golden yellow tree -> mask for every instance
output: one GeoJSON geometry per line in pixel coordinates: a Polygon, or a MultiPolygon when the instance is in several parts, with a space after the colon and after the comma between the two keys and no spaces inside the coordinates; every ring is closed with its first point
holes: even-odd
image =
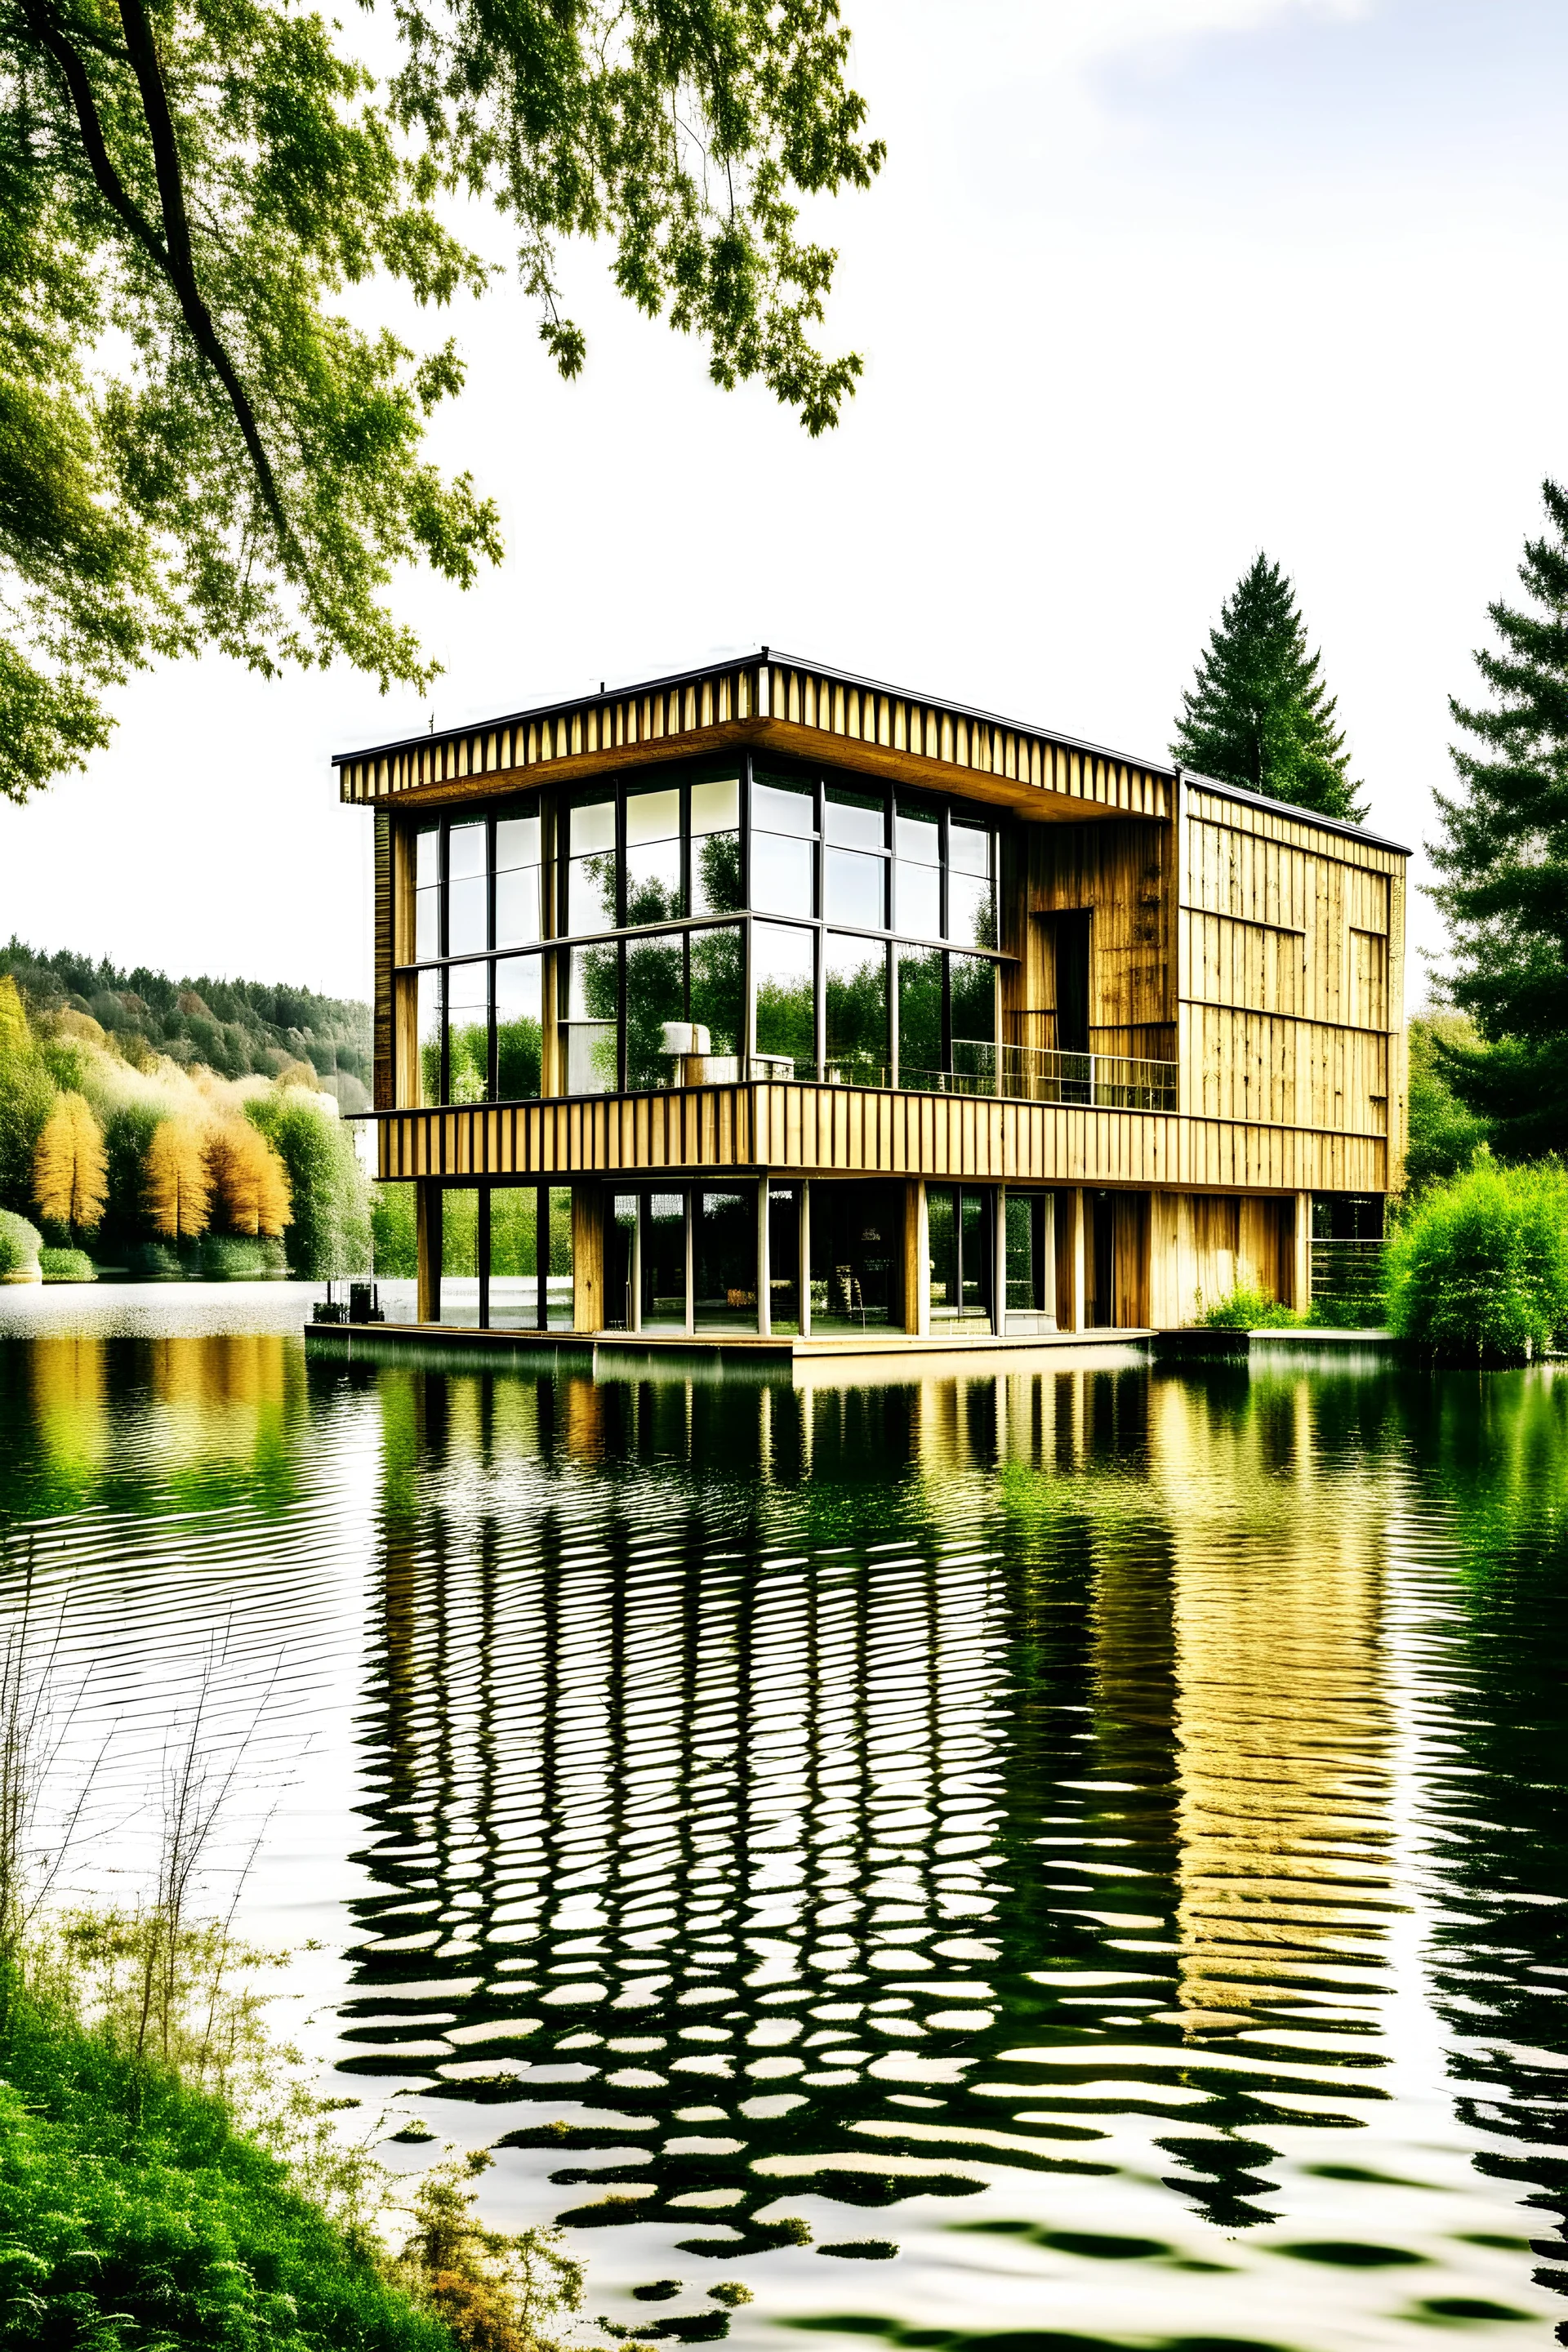
{"type": "Polygon", "coordinates": [[[143,1172],[144,1207],[156,1232],[166,1239],[182,1240],[196,1239],[206,1228],[212,1193],[202,1127],[195,1119],[175,1116],[160,1120],[147,1149],[143,1172]]]}
{"type": "Polygon", "coordinates": [[[208,1133],[207,1165],[217,1212],[231,1231],[240,1235],[278,1237],[291,1218],[291,1192],[285,1167],[272,1145],[244,1118],[225,1120],[208,1133]]]}
{"type": "Polygon", "coordinates": [[[107,1201],[107,1168],[102,1136],[90,1108],[81,1094],[67,1091],[58,1096],[43,1126],[34,1156],[34,1197],[42,1219],[77,1233],[97,1230],[107,1201]]]}

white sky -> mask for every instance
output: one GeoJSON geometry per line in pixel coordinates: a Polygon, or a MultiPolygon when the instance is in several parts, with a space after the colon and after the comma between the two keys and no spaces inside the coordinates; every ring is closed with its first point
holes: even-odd
{"type": "MultiPolygon", "coordinates": [[[[856,72],[890,158],[874,190],[828,207],[826,230],[842,255],[831,332],[866,353],[867,375],[838,434],[814,444],[762,389],[713,390],[698,349],[619,304],[594,252],[571,257],[570,300],[591,336],[587,374],[574,387],[554,378],[526,299],[510,286],[454,317],[471,374],[436,445],[500,499],[510,554],[467,598],[411,577],[398,597],[446,667],[430,698],[388,698],[348,670],[265,684],[216,659],[140,678],[121,698],[119,733],[93,768],[21,810],[0,803],[0,932],[136,962],[369,992],[369,818],[337,805],[328,754],[437,722],[445,728],[756,641],[1158,755],[1218,604],[1259,545],[1293,574],[1380,831],[1418,844],[1447,772],[1447,693],[1467,693],[1488,601],[1510,592],[1543,474],[1567,472],[1568,14],[1558,0],[846,0],[856,72]]],[[[1435,917],[1417,900],[1414,936],[1436,943],[1435,917]]]]}

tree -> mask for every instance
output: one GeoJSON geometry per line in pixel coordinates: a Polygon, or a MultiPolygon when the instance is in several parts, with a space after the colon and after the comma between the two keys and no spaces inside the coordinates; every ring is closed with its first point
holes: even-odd
{"type": "Polygon", "coordinates": [[[288,1174],[277,1151],[255,1126],[243,1118],[224,1118],[209,1131],[206,1141],[206,1167],[212,1189],[213,1208],[236,1235],[279,1238],[292,1214],[288,1174]]]}
{"type": "Polygon", "coordinates": [[[608,237],[617,289],[645,311],[705,338],[716,383],[762,376],[815,435],[834,423],[860,363],[814,346],[836,256],[797,235],[797,198],[868,184],[883,157],[843,76],[848,39],[831,0],[559,0],[498,12],[480,0],[399,0],[392,71],[383,82],[342,49],[337,26],[277,0],[0,0],[0,789],[19,799],[108,739],[103,693],[153,655],[214,645],[261,671],[345,656],[381,681],[426,682],[434,668],[384,602],[393,566],[415,554],[461,585],[500,552],[496,510],[466,473],[447,480],[421,454],[426,417],[462,386],[464,364],[450,339],[416,352],[388,329],[355,325],[339,306],[348,289],[393,280],[426,310],[491,285],[497,275],[441,223],[443,197],[486,200],[508,220],[544,342],[563,375],[581,371],[584,338],[560,305],[556,250],[563,238],[608,237]]]}
{"type": "Polygon", "coordinates": [[[1361,787],[1349,777],[1345,737],[1335,726],[1337,706],[1321,677],[1321,653],[1309,653],[1304,627],[1289,579],[1260,551],[1224,604],[1183,706],[1172,757],[1200,772],[1336,819],[1361,824],[1366,812],[1357,797],[1361,787]]]}
{"type": "Polygon", "coordinates": [[[1446,987],[1455,1004],[1473,1016],[1481,1036],[1476,1046],[1439,1043],[1438,1063],[1468,1108],[1492,1122],[1499,1154],[1513,1158],[1568,1147],[1568,1105],[1562,1085],[1568,1055],[1568,492],[1549,479],[1542,486],[1550,530],[1527,542],[1519,572],[1529,600],[1521,607],[1496,601],[1487,609],[1500,643],[1473,656],[1490,698],[1483,707],[1450,699],[1451,716],[1474,743],[1450,749],[1460,790],[1436,796],[1442,835],[1428,849],[1441,880],[1431,894],[1448,920],[1451,961],[1446,987]]]}
{"type": "Polygon", "coordinates": [[[247,1116],[277,1153],[288,1176],[292,1214],[286,1244],[289,1270],[313,1279],[368,1272],[372,1261],[368,1190],[349,1129],[312,1095],[295,1086],[281,1085],[246,1104],[247,1116]]]}
{"type": "Polygon", "coordinates": [[[15,980],[0,975],[0,1206],[22,1213],[32,1202],[34,1161],[38,1139],[55,1099],[55,1088],[33,1034],[15,980]]]}
{"type": "Polygon", "coordinates": [[[40,1133],[34,1158],[34,1198],[44,1221],[68,1229],[73,1242],[80,1233],[96,1231],[101,1221],[108,1196],[107,1166],[102,1134],[88,1103],[79,1092],[59,1093],[40,1133]]]}
{"type": "Polygon", "coordinates": [[[143,1175],[143,1190],[148,1217],[157,1235],[174,1241],[197,1239],[206,1230],[212,1191],[201,1126],[193,1118],[176,1116],[159,1119],[147,1148],[143,1175]]]}
{"type": "Polygon", "coordinates": [[[1458,1097],[1441,1057],[1445,1049],[1475,1049],[1480,1043],[1472,1021],[1460,1014],[1438,1013],[1413,1018],[1408,1026],[1408,1130],[1404,1175],[1405,1187],[1414,1193],[1433,1181],[1454,1177],[1468,1168],[1480,1147],[1491,1139],[1489,1123],[1467,1108],[1458,1097]]]}

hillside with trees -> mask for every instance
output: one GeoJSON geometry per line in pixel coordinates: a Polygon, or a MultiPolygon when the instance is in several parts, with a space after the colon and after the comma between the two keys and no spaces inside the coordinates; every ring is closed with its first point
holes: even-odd
{"type": "Polygon", "coordinates": [[[322,996],[302,987],[198,976],[177,979],[142,965],[129,970],[70,950],[38,950],[15,937],[0,951],[0,974],[13,977],[31,1017],[45,1023],[68,1011],[96,1024],[117,1055],[139,1068],[161,1057],[188,1070],[199,1066],[233,1080],[253,1074],[272,1079],[310,1071],[313,1087],[332,1095],[344,1113],[366,1109],[370,1102],[371,1017],[368,1003],[322,996]]]}
{"type": "Polygon", "coordinates": [[[100,1272],[154,1278],[282,1275],[316,1278],[366,1270],[371,1250],[369,1189],[336,1100],[317,1086],[312,1066],[295,1057],[270,1076],[252,1069],[234,1077],[153,1049],[143,1030],[130,1032],[132,1053],[95,1018],[67,1003],[47,1010],[24,998],[13,975],[0,972],[0,1280],[90,1280],[100,1272]]]}

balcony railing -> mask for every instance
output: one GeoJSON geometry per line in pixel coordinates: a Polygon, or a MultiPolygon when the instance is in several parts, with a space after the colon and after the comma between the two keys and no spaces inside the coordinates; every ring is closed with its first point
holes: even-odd
{"type": "Polygon", "coordinates": [[[1138,1111],[1174,1111],[1177,1107],[1177,1064],[1140,1058],[955,1041],[953,1058],[961,1066],[942,1071],[901,1063],[896,1071],[887,1064],[854,1055],[831,1058],[820,1065],[781,1055],[742,1056],[700,1054],[662,1055],[647,1083],[658,1087],[683,1087],[752,1082],[787,1082],[996,1098],[1138,1111]]]}

